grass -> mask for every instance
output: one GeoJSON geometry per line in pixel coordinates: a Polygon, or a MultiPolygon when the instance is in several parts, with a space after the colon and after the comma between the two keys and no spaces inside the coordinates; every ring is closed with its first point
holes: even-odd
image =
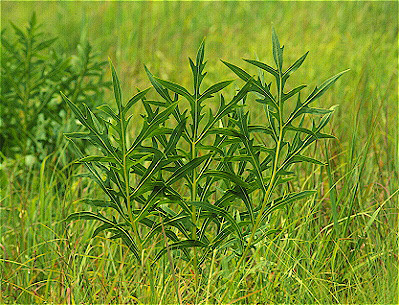
{"type": "MultiPolygon", "coordinates": [[[[110,55],[118,69],[125,96],[134,95],[136,85],[144,89],[150,85],[142,65],[146,64],[155,75],[190,86],[189,69],[181,69],[206,35],[208,64],[208,85],[219,79],[235,79],[234,75],[218,59],[225,59],[242,66],[241,58],[258,58],[262,61],[272,62],[271,45],[271,22],[276,27],[281,41],[286,42],[287,62],[291,62],[310,50],[307,61],[292,77],[295,84],[311,78],[318,84],[333,73],[350,67],[351,71],[342,82],[325,95],[318,106],[340,105],[332,118],[331,131],[338,139],[316,148],[313,155],[330,164],[322,168],[313,164],[301,165],[289,187],[296,191],[311,189],[320,190],[315,198],[299,202],[288,209],[280,211],[272,219],[271,226],[282,229],[279,234],[265,239],[242,268],[224,301],[232,303],[397,303],[398,252],[397,247],[398,160],[397,149],[397,85],[397,42],[398,26],[396,2],[317,2],[274,3],[147,2],[45,3],[3,2],[1,18],[3,27],[10,20],[17,24],[26,23],[33,8],[37,10],[39,20],[45,29],[59,36],[59,44],[73,50],[79,41],[81,30],[87,26],[89,39],[105,60],[110,55]]],[[[151,278],[147,278],[146,266],[138,266],[121,242],[100,236],[90,240],[96,224],[78,222],[68,225],[62,221],[70,213],[83,210],[85,206],[78,199],[88,195],[99,196],[99,191],[85,179],[72,177],[82,168],[70,166],[61,171],[57,164],[59,158],[67,154],[66,141],[36,169],[25,166],[23,159],[3,161],[1,169],[1,303],[30,303],[46,301],[52,303],[177,303],[179,297],[186,303],[218,303],[235,268],[238,259],[219,250],[212,253],[210,265],[199,280],[198,290],[192,288],[193,270],[166,254],[154,267],[151,278]]],[[[152,255],[156,249],[154,244],[145,255],[152,255]]],[[[139,126],[132,125],[130,133],[135,133],[139,126]]],[[[262,118],[253,116],[255,122],[262,118]]]]}

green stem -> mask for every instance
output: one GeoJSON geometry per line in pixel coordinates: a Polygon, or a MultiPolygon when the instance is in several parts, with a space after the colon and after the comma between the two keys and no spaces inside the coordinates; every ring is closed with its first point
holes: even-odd
{"type": "Polygon", "coordinates": [[[222,303],[228,292],[229,292],[236,275],[249,251],[252,246],[255,234],[259,227],[262,219],[262,216],[265,210],[275,183],[276,177],[278,170],[277,164],[281,150],[281,144],[283,140],[283,116],[282,93],[282,76],[280,72],[279,74],[280,81],[278,87],[278,93],[279,115],[279,135],[276,148],[276,152],[273,167],[271,178],[269,184],[265,193],[261,207],[252,230],[246,247],[240,259],[237,264],[234,272],[227,285],[227,288],[222,296],[220,302],[222,303]]]}
{"type": "MultiPolygon", "coordinates": [[[[196,201],[197,195],[197,173],[195,169],[193,171],[193,176],[191,194],[191,200],[192,202],[196,201]]],[[[194,254],[193,261],[194,275],[195,287],[197,291],[198,285],[198,274],[197,255],[197,251],[195,247],[194,248],[194,254]]],[[[192,204],[192,221],[194,225],[192,228],[192,239],[196,241],[196,206],[192,204]]],[[[191,145],[191,158],[192,160],[196,158],[196,151],[195,136],[191,145]]]]}
{"type": "Polygon", "coordinates": [[[127,155],[128,155],[127,151],[126,128],[124,115],[122,109],[119,114],[120,116],[121,131],[122,139],[122,146],[123,158],[122,162],[125,185],[125,194],[129,220],[133,228],[136,238],[139,250],[139,254],[140,258],[142,254],[142,242],[140,238],[138,230],[137,223],[133,218],[133,216],[131,204],[130,191],[129,174],[127,164],[127,155]]]}

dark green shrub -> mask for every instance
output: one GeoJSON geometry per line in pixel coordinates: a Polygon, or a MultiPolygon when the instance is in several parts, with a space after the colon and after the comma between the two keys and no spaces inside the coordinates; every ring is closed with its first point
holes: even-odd
{"type": "Polygon", "coordinates": [[[2,48],[1,67],[1,110],[0,133],[0,150],[5,157],[10,157],[31,155],[42,160],[47,155],[55,150],[61,143],[63,131],[77,128],[73,121],[68,119],[68,111],[59,94],[61,90],[69,95],[74,102],[79,104],[84,101],[92,107],[103,100],[104,89],[108,87],[109,83],[103,81],[103,69],[104,63],[98,60],[87,40],[83,38],[77,48],[77,55],[71,57],[63,52],[56,52],[52,47],[56,41],[56,37],[50,37],[41,32],[34,13],[28,25],[24,30],[11,23],[13,30],[13,35],[6,29],[2,30],[1,37],[2,48]]]}

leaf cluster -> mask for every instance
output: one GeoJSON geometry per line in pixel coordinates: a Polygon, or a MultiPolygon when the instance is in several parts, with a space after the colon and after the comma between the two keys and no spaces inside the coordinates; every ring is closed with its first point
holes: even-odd
{"type": "Polygon", "coordinates": [[[305,150],[317,140],[333,138],[322,131],[332,116],[332,109],[313,108],[311,104],[323,95],[326,91],[344,72],[338,74],[318,86],[305,98],[301,99],[300,94],[305,84],[286,91],[285,86],[290,76],[302,65],[307,53],[283,71],[283,50],[273,30],[273,54],[276,67],[254,60],[244,60],[274,78],[275,93],[270,83],[265,83],[263,72],[256,78],[241,68],[228,62],[223,63],[244,82],[231,98],[225,99],[225,92],[232,81],[221,81],[206,88],[202,86],[205,77],[204,42],[200,45],[195,60],[189,59],[193,82],[192,88],[188,89],[176,83],[158,78],[145,68],[152,87],[160,100],[147,100],[149,88],[139,92],[124,103],[117,74],[111,62],[113,83],[117,112],[107,105],[99,107],[100,115],[87,106],[82,110],[64,95],[64,99],[87,131],[65,134],[74,143],[87,140],[98,147],[101,155],[82,155],[79,162],[84,164],[88,171],[88,176],[96,182],[104,192],[106,199],[90,198],[84,199],[86,203],[94,207],[92,211],[77,212],[69,216],[67,220],[82,219],[98,220],[101,224],[94,232],[93,237],[105,230],[112,231],[111,238],[121,238],[138,260],[142,260],[143,251],[151,244],[157,244],[159,250],[153,258],[154,262],[169,250],[173,250],[180,258],[199,265],[206,260],[210,252],[216,248],[230,249],[234,254],[242,257],[267,235],[276,233],[277,229],[268,227],[268,220],[275,210],[291,205],[295,201],[314,195],[314,190],[294,192],[278,192],[292,177],[294,164],[308,162],[320,165],[325,164],[307,155],[305,150]],[[265,124],[251,124],[251,113],[247,105],[249,95],[254,95],[257,101],[263,105],[265,124]],[[130,138],[129,125],[133,118],[136,125],[139,118],[131,109],[138,101],[143,104],[145,111],[141,116],[142,122],[140,131],[130,138]],[[313,117],[310,124],[306,124],[305,116],[313,117]],[[291,111],[287,106],[288,102],[292,104],[291,111]]]}

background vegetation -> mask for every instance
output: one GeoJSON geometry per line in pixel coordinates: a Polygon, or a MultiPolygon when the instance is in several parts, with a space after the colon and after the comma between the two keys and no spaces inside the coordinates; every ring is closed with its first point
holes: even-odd
{"type": "MultiPolygon", "coordinates": [[[[244,303],[266,302],[293,303],[395,303],[397,299],[398,249],[397,218],[399,161],[397,150],[397,45],[398,25],[397,2],[90,2],[2,2],[1,15],[2,28],[11,28],[9,21],[19,26],[27,24],[34,10],[43,31],[59,37],[53,46],[56,51],[75,55],[83,33],[87,33],[87,37],[101,60],[111,57],[118,70],[124,96],[133,96],[137,87],[145,88],[150,85],[143,67],[145,63],[155,75],[191,87],[187,56],[193,57],[202,39],[206,36],[207,81],[237,78],[218,59],[224,59],[241,66],[245,65],[240,58],[257,58],[265,62],[272,62],[271,43],[271,29],[273,23],[286,50],[286,62],[292,62],[309,50],[307,61],[292,77],[292,83],[301,83],[302,78],[315,84],[348,67],[352,70],[317,103],[325,108],[339,104],[328,130],[338,138],[316,148],[314,156],[322,160],[329,160],[329,166],[306,165],[299,169],[292,189],[318,189],[316,200],[300,201],[289,209],[280,211],[273,219],[273,226],[283,229],[280,233],[264,241],[244,267],[228,301],[244,303]],[[334,227],[331,208],[335,204],[340,212],[338,223],[334,227]]],[[[193,289],[190,270],[178,265],[175,281],[167,260],[161,260],[154,268],[154,281],[150,282],[119,242],[100,236],[90,240],[95,224],[77,222],[69,226],[62,221],[70,212],[82,210],[82,203],[77,199],[98,191],[94,185],[73,176],[83,170],[78,166],[58,166],[68,152],[67,144],[65,140],[49,158],[31,164],[24,155],[8,158],[2,157],[0,203],[1,238],[1,302],[106,303],[176,303],[175,282],[184,301],[191,303],[217,303],[234,268],[236,261],[220,252],[214,252],[212,263],[198,290],[193,289]]],[[[112,101],[112,92],[106,90],[104,100],[112,101]]],[[[111,80],[110,71],[106,69],[106,79],[111,80]]]]}

